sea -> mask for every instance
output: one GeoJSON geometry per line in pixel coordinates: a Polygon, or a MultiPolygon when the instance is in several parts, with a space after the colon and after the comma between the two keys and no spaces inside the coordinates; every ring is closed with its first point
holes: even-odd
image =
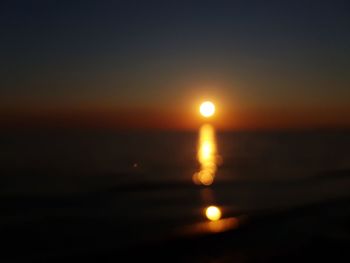
{"type": "Polygon", "coordinates": [[[3,253],[1,257],[9,262],[20,262],[25,259],[36,260],[60,254],[84,253],[92,250],[125,249],[172,237],[197,224],[208,222],[205,212],[210,205],[220,208],[222,218],[253,218],[328,202],[350,198],[350,133],[346,131],[313,131],[215,132],[217,167],[213,183],[207,186],[194,184],[193,176],[200,168],[198,157],[199,132],[155,131],[100,131],[34,130],[28,131],[2,132],[0,139],[0,178],[1,228],[8,252],[15,248],[20,250],[21,254],[3,253]]]}

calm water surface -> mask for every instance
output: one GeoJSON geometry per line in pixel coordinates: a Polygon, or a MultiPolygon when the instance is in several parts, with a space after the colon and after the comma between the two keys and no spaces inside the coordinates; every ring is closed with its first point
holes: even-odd
{"type": "Polygon", "coordinates": [[[193,174],[201,168],[197,159],[198,133],[157,132],[110,133],[76,132],[42,132],[18,133],[4,134],[0,137],[1,177],[1,191],[3,211],[2,226],[10,231],[29,223],[40,232],[42,228],[49,229],[49,235],[54,235],[63,224],[65,229],[70,229],[69,236],[93,236],[102,234],[123,240],[123,245],[175,232],[185,226],[207,221],[204,211],[209,206],[214,205],[220,208],[223,218],[238,218],[243,215],[253,216],[257,214],[286,209],[349,196],[350,177],[342,176],[341,171],[350,170],[350,135],[344,132],[266,133],[216,133],[217,153],[222,161],[218,164],[213,185],[209,187],[195,185],[192,180],[193,174]]]}

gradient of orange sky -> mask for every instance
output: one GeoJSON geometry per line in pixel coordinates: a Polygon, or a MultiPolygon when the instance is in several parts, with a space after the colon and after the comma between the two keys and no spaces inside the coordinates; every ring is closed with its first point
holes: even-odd
{"type": "Polygon", "coordinates": [[[252,130],[297,129],[315,129],[319,128],[334,129],[350,128],[350,110],[345,108],[331,109],[323,108],[305,108],[291,109],[286,107],[282,108],[265,107],[257,108],[241,108],[229,106],[214,100],[216,104],[217,111],[214,117],[207,119],[201,116],[198,111],[199,101],[193,101],[192,105],[179,104],[180,108],[173,105],[166,107],[153,106],[118,107],[106,107],[94,105],[76,107],[45,107],[41,106],[37,107],[32,106],[28,107],[22,106],[15,109],[2,109],[0,112],[0,127],[5,128],[53,128],[74,129],[78,128],[89,129],[134,130],[196,130],[202,123],[207,122],[211,123],[219,130],[252,130]]]}
{"type": "Polygon", "coordinates": [[[350,76],[348,72],[350,57],[350,29],[349,3],[345,1],[307,1],[301,5],[298,1],[219,1],[164,1],[86,1],[20,1],[6,1],[0,10],[0,26],[2,34],[0,53],[0,127],[33,128],[83,128],[125,130],[151,129],[156,130],[196,130],[204,121],[198,113],[198,106],[202,100],[213,100],[217,106],[217,115],[211,120],[217,129],[228,130],[284,129],[312,129],[317,128],[338,129],[350,127],[350,76]]]}

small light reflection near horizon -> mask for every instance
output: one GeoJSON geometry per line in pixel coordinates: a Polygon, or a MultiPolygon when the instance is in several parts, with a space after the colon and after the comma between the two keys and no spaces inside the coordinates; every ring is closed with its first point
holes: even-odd
{"type": "Polygon", "coordinates": [[[206,124],[200,127],[199,136],[199,140],[198,147],[197,158],[200,164],[200,171],[195,173],[193,176],[193,182],[196,184],[202,184],[208,186],[212,184],[214,180],[217,169],[217,148],[215,136],[215,131],[212,125],[206,124]]]}
{"type": "Polygon", "coordinates": [[[230,217],[226,218],[220,219],[216,221],[209,221],[197,223],[183,228],[181,233],[184,234],[191,234],[189,235],[197,234],[201,234],[220,233],[228,231],[239,228],[241,222],[240,218],[236,217],[230,217]]]}
{"type": "Polygon", "coordinates": [[[239,227],[239,219],[235,217],[233,217],[229,218],[221,219],[217,221],[211,221],[207,223],[207,230],[213,233],[217,233],[224,232],[230,230],[235,229],[239,227]]]}

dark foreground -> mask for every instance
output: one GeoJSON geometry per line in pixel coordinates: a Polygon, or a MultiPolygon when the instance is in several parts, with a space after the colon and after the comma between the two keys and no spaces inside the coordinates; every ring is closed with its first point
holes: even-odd
{"type": "MultiPolygon", "coordinates": [[[[257,183],[248,187],[243,183],[218,183],[210,190],[190,184],[145,184],[112,187],[108,189],[61,195],[29,194],[15,195],[3,194],[1,200],[2,214],[1,221],[1,237],[3,241],[0,258],[0,262],[127,262],[134,259],[185,262],[315,262],[322,260],[333,262],[350,262],[350,191],[350,171],[337,171],[322,174],[316,177],[290,182],[274,183],[273,187],[257,183]],[[213,202],[222,207],[224,219],[217,222],[209,222],[202,216],[202,208],[213,202]],[[241,203],[243,194],[249,195],[252,203],[260,203],[263,196],[265,205],[250,207],[247,201],[245,207],[236,203],[229,198],[233,196],[241,203]],[[297,200],[301,196],[312,196],[307,200],[283,203],[285,199],[297,200]],[[259,196],[247,188],[266,188],[259,196]],[[164,190],[170,192],[182,193],[175,196],[157,193],[164,190]],[[241,199],[236,195],[240,191],[241,199]],[[280,189],[278,193],[274,189],[280,189]]],[[[11,185],[10,179],[3,179],[2,185],[11,185]]]]}

